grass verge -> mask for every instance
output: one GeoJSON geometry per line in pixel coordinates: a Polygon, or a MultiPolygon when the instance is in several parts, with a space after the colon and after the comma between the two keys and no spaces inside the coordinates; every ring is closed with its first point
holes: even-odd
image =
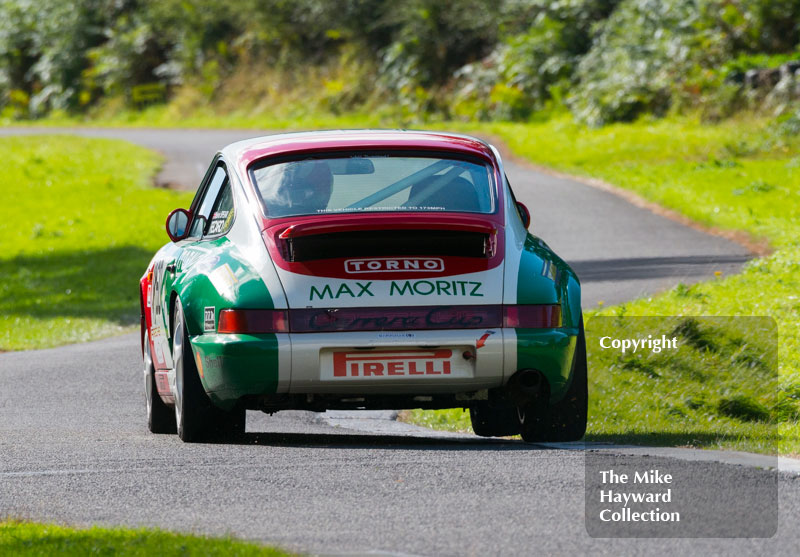
{"type": "Polygon", "coordinates": [[[127,330],[139,321],[137,282],[152,255],[167,239],[162,225],[169,210],[187,203],[190,195],[152,188],[152,177],[162,161],[155,153],[124,142],[63,136],[0,137],[0,147],[6,158],[4,202],[0,212],[0,351],[42,348],[103,337],[127,330]]]}
{"type": "Polygon", "coordinates": [[[253,556],[276,557],[292,555],[278,549],[239,541],[231,538],[214,538],[171,533],[155,529],[106,528],[94,527],[86,529],[79,529],[57,525],[3,520],[0,524],[0,554],[27,557],[48,557],[52,555],[73,555],[160,556],[253,556]]]}

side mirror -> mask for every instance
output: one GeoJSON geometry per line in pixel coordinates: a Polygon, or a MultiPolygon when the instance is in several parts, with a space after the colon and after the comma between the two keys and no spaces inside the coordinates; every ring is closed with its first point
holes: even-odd
{"type": "Polygon", "coordinates": [[[528,229],[531,223],[531,216],[530,212],[526,206],[522,202],[517,202],[517,208],[521,219],[522,219],[525,229],[528,229]]]}
{"type": "Polygon", "coordinates": [[[187,237],[189,232],[188,227],[191,215],[187,210],[179,208],[172,211],[167,218],[166,223],[166,230],[168,235],[173,242],[177,242],[187,237]]]}

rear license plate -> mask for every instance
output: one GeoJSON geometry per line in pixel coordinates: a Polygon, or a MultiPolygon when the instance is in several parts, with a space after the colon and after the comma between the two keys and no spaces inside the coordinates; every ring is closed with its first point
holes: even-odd
{"type": "Polygon", "coordinates": [[[372,380],[428,378],[469,378],[474,376],[474,357],[464,358],[465,351],[471,353],[470,347],[447,347],[402,349],[346,350],[321,350],[321,379],[330,381],[363,380],[372,380]]]}

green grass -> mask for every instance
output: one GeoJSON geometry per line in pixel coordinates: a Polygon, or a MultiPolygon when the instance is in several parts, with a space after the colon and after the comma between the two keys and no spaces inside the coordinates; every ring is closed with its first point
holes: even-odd
{"type": "Polygon", "coordinates": [[[618,309],[615,316],[596,316],[586,321],[587,350],[593,376],[591,384],[589,440],[647,444],[672,444],[734,449],[773,454],[792,447],[783,442],[779,428],[798,419],[797,397],[800,385],[783,383],[777,372],[777,333],[775,321],[767,317],[633,317],[618,309]],[[624,353],[600,348],[599,342],[602,337],[621,338],[646,338],[648,334],[678,339],[678,348],[654,353],[648,350],[624,353]]]}
{"type": "Polygon", "coordinates": [[[162,223],[170,210],[189,203],[190,195],[152,188],[152,177],[162,161],[155,153],[123,142],[62,136],[0,138],[0,150],[5,154],[4,199],[0,215],[0,351],[41,348],[94,339],[128,330],[139,321],[137,283],[154,252],[168,240],[162,223]]]}
{"type": "Polygon", "coordinates": [[[80,529],[57,525],[4,520],[0,525],[0,555],[11,555],[23,557],[48,557],[52,555],[82,555],[157,556],[262,556],[275,557],[292,555],[277,549],[240,541],[230,538],[215,538],[178,534],[152,529],[104,528],[96,527],[80,529]]]}
{"type": "Polygon", "coordinates": [[[49,128],[54,127],[89,126],[103,127],[184,128],[280,130],[342,129],[388,127],[407,127],[413,120],[404,120],[396,110],[380,109],[370,112],[335,114],[323,112],[297,104],[291,104],[271,112],[254,114],[247,110],[222,113],[213,107],[207,106],[194,107],[187,112],[170,105],[156,105],[140,110],[120,110],[94,117],[90,115],[80,116],[56,113],[42,120],[18,120],[0,119],[0,125],[49,128]]]}

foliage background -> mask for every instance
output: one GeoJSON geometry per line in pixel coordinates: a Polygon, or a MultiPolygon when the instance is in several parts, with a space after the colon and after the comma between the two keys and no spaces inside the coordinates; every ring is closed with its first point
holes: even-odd
{"type": "Polygon", "coordinates": [[[303,90],[297,102],[337,113],[386,107],[414,119],[527,119],[554,111],[570,111],[578,120],[595,126],[615,121],[630,121],[645,113],[662,114],[697,110],[711,120],[757,104],[779,112],[791,110],[786,101],[797,97],[796,75],[774,73],[745,83],[745,71],[755,68],[774,68],[800,56],[800,0],[339,0],[68,0],[0,0],[0,109],[7,119],[40,117],[54,110],[82,113],[134,104],[136,86],[159,83],[164,99],[179,99],[186,110],[211,101],[221,109],[246,106],[257,112],[284,109],[286,91],[303,90]],[[761,102],[775,86],[782,79],[784,94],[761,102]]]}

